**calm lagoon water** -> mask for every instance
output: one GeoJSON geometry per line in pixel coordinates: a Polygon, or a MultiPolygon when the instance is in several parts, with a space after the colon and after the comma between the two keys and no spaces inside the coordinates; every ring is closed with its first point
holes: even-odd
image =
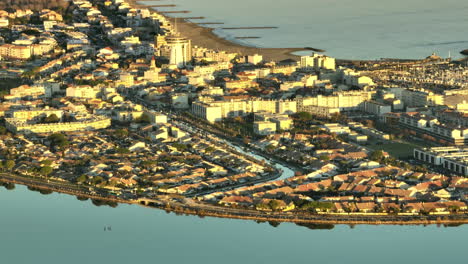
{"type": "MultiPolygon", "coordinates": [[[[116,263],[249,263],[382,263],[466,263],[465,246],[468,227],[406,226],[336,226],[330,230],[314,230],[287,223],[274,227],[266,223],[259,224],[251,221],[181,216],[134,205],[120,205],[116,208],[94,206],[90,201],[78,201],[75,197],[59,194],[43,195],[18,185],[15,190],[9,191],[0,187],[0,253],[1,263],[17,264],[30,263],[116,263]],[[112,226],[112,231],[104,231],[104,226],[112,226]]],[[[401,0],[385,1],[363,0],[290,0],[286,1],[246,0],[227,1],[215,0],[179,0],[171,1],[145,2],[149,4],[178,4],[177,9],[192,10],[191,16],[205,16],[207,22],[224,22],[226,26],[280,26],[277,30],[257,30],[215,31],[228,39],[237,36],[259,36],[263,38],[246,41],[251,45],[270,47],[297,47],[308,46],[326,49],[328,55],[351,59],[371,59],[385,57],[410,58],[421,58],[435,52],[445,56],[451,51],[453,56],[468,46],[468,2],[460,0],[401,0]]]]}
{"type": "Polygon", "coordinates": [[[314,230],[288,223],[284,223],[275,228],[267,223],[258,223],[251,221],[210,218],[201,218],[194,216],[180,216],[160,210],[141,207],[137,205],[119,205],[116,209],[105,206],[97,207],[89,201],[78,201],[75,197],[59,194],[43,195],[37,192],[33,192],[22,186],[16,186],[15,190],[9,191],[0,187],[0,248],[2,263],[17,264],[30,263],[67,264],[98,263],[203,263],[209,264],[228,263],[368,263],[392,264],[397,263],[464,263],[466,259],[465,251],[468,226],[453,227],[421,226],[356,226],[352,229],[348,226],[336,226],[330,230],[314,230]],[[111,226],[113,231],[104,231],[104,226],[111,226]]]}
{"type": "Polygon", "coordinates": [[[242,40],[248,44],[263,47],[303,47],[308,46],[327,50],[328,55],[346,59],[411,58],[423,58],[435,52],[446,58],[451,51],[452,57],[460,57],[460,51],[468,48],[468,0],[384,0],[380,1],[370,0],[290,0],[284,1],[262,0],[163,0],[155,2],[142,2],[149,4],[177,4],[175,8],[159,8],[163,10],[191,10],[191,14],[182,14],[178,16],[206,16],[205,22],[224,22],[226,27],[259,26],[278,26],[280,29],[260,30],[215,30],[220,35],[229,39],[240,36],[259,36],[259,39],[242,40]]]}

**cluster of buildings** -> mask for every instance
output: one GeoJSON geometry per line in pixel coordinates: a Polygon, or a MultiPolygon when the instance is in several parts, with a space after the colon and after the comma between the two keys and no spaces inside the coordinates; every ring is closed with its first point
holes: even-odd
{"type": "Polygon", "coordinates": [[[439,71],[428,60],[424,66],[432,69],[417,79],[414,65],[407,73],[397,72],[398,68],[373,69],[337,67],[335,58],[317,54],[301,57],[299,61],[267,62],[258,54],[246,56],[194,46],[190,40],[180,35],[167,18],[147,9],[135,8],[123,0],[94,1],[71,0],[72,21],[63,22],[61,15],[49,10],[11,14],[0,10],[0,27],[10,26],[11,18],[38,15],[43,25],[15,25],[10,27],[15,37],[10,43],[0,43],[0,56],[8,61],[30,59],[39,55],[41,60],[23,63],[28,70],[17,70],[30,78],[30,84],[10,89],[0,106],[0,115],[4,117],[4,125],[14,136],[0,138],[0,157],[8,150],[17,157],[15,170],[21,173],[37,175],[45,165],[52,167],[51,177],[91,186],[97,186],[128,195],[130,190],[151,197],[160,194],[175,194],[198,197],[201,201],[222,206],[242,206],[264,211],[313,211],[317,213],[356,214],[444,214],[467,210],[468,181],[464,178],[417,172],[371,161],[369,150],[356,144],[346,143],[343,138],[362,144],[371,138],[380,141],[392,139],[389,134],[357,122],[337,123],[320,122],[319,127],[317,120],[329,120],[344,113],[359,120],[367,118],[399,128],[407,135],[429,140],[437,144],[461,146],[414,150],[415,159],[464,175],[468,175],[464,146],[468,134],[465,102],[452,107],[445,105],[447,96],[437,91],[426,79],[433,78],[433,85],[463,86],[465,69],[448,66],[439,71]],[[180,114],[189,111],[197,117],[213,123],[229,118],[247,120],[254,134],[262,137],[249,137],[245,146],[299,170],[297,174],[287,179],[266,181],[279,176],[280,170],[238,151],[205,130],[192,130],[177,120],[178,114],[156,112],[157,108],[174,110],[180,114]],[[63,149],[57,149],[49,137],[52,133],[60,133],[69,141],[63,149]],[[293,114],[308,112],[313,120],[305,122],[293,114]],[[292,130],[301,124],[304,131],[292,130]],[[25,30],[34,30],[35,34],[24,34],[25,30]]]}
{"type": "Polygon", "coordinates": [[[436,117],[422,114],[418,112],[410,112],[406,113],[402,113],[399,118],[399,125],[411,134],[415,136],[424,138],[442,145],[463,145],[467,144],[468,134],[468,128],[463,127],[463,126],[440,122],[436,117]]]}
{"type": "Polygon", "coordinates": [[[333,167],[326,165],[310,174],[297,176],[286,179],[270,182],[255,186],[239,188],[231,191],[214,193],[202,197],[205,201],[226,206],[237,206],[270,211],[312,211],[319,213],[353,215],[417,215],[424,214],[445,215],[455,212],[466,211],[468,208],[466,202],[466,191],[468,180],[461,177],[448,178],[438,174],[427,174],[403,170],[399,168],[386,166],[342,174],[337,173],[333,167]]]}
{"type": "Polygon", "coordinates": [[[441,167],[448,171],[452,172],[459,175],[468,176],[468,151],[463,147],[431,147],[433,148],[414,149],[414,158],[417,160],[436,167],[441,167]]]}
{"type": "MultiPolygon", "coordinates": [[[[32,35],[28,35],[24,33],[19,34],[17,38],[10,43],[0,43],[0,59],[27,60],[35,56],[35,57],[44,55],[54,51],[58,44],[53,34],[48,33],[47,29],[39,31],[33,27],[18,26],[14,31],[19,32],[24,32],[28,29],[39,32],[39,36],[32,35]]],[[[63,21],[62,16],[54,11],[46,9],[38,12],[32,12],[30,9],[25,12],[21,11],[17,11],[14,13],[9,13],[3,10],[0,14],[0,27],[9,27],[9,19],[20,18],[29,19],[32,15],[37,15],[42,22],[46,25],[47,23],[63,21]]]]}

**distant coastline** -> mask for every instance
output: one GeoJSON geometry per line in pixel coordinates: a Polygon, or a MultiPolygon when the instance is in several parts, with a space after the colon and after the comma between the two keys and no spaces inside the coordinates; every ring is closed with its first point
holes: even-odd
{"type": "MultiPolygon", "coordinates": [[[[298,48],[265,48],[248,46],[239,42],[239,41],[225,39],[215,34],[213,28],[205,27],[186,20],[178,19],[177,22],[177,28],[181,36],[191,39],[193,45],[215,50],[220,50],[233,53],[238,53],[244,55],[249,55],[258,54],[263,55],[265,60],[274,61],[280,61],[290,59],[298,60],[299,56],[292,53],[304,51],[326,52],[323,49],[306,47],[298,48]]],[[[141,3],[137,0],[127,0],[128,3],[136,7],[149,9],[156,13],[163,15],[172,23],[175,23],[175,18],[159,13],[146,5],[141,3]]]]}

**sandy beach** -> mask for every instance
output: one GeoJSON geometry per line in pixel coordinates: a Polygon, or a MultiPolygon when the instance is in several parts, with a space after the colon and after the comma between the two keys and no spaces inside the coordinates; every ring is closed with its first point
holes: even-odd
{"type": "MultiPolygon", "coordinates": [[[[181,36],[188,38],[192,40],[192,45],[203,47],[215,50],[220,50],[238,53],[242,55],[249,55],[258,54],[263,55],[264,59],[268,61],[280,61],[288,59],[298,60],[300,57],[291,53],[301,51],[307,51],[305,50],[320,52],[324,52],[324,50],[316,48],[307,48],[303,47],[289,48],[260,48],[247,46],[227,40],[218,36],[213,32],[214,28],[203,27],[195,23],[186,20],[178,19],[177,22],[177,29],[181,36]]],[[[139,1],[133,0],[127,0],[129,4],[141,8],[149,8],[142,3],[136,3],[139,1]]],[[[172,23],[174,23],[174,18],[165,16],[172,23]]]]}

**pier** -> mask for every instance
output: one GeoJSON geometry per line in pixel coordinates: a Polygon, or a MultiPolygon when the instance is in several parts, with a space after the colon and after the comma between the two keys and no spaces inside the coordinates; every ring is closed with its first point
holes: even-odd
{"type": "Polygon", "coordinates": [[[221,29],[226,30],[231,30],[248,29],[276,29],[280,27],[274,27],[266,26],[264,27],[225,27],[221,29]]]}
{"type": "Polygon", "coordinates": [[[325,52],[325,50],[316,48],[308,47],[304,47],[303,50],[308,50],[318,52],[325,52]]]}
{"type": "Polygon", "coordinates": [[[172,4],[165,4],[161,5],[147,5],[146,7],[150,8],[161,7],[175,7],[178,5],[172,4]]]}
{"type": "Polygon", "coordinates": [[[199,17],[176,17],[179,19],[187,19],[185,20],[192,19],[205,19],[205,17],[201,16],[199,17]]]}
{"type": "Polygon", "coordinates": [[[242,37],[243,36],[239,37],[235,37],[235,39],[258,39],[261,37],[255,36],[246,36],[242,37]]]}
{"type": "Polygon", "coordinates": [[[204,22],[200,23],[196,23],[199,25],[221,25],[225,23],[222,22],[204,22]]]}
{"type": "Polygon", "coordinates": [[[183,10],[185,11],[157,11],[160,13],[164,14],[168,14],[183,13],[189,13],[192,11],[183,10]]]}

